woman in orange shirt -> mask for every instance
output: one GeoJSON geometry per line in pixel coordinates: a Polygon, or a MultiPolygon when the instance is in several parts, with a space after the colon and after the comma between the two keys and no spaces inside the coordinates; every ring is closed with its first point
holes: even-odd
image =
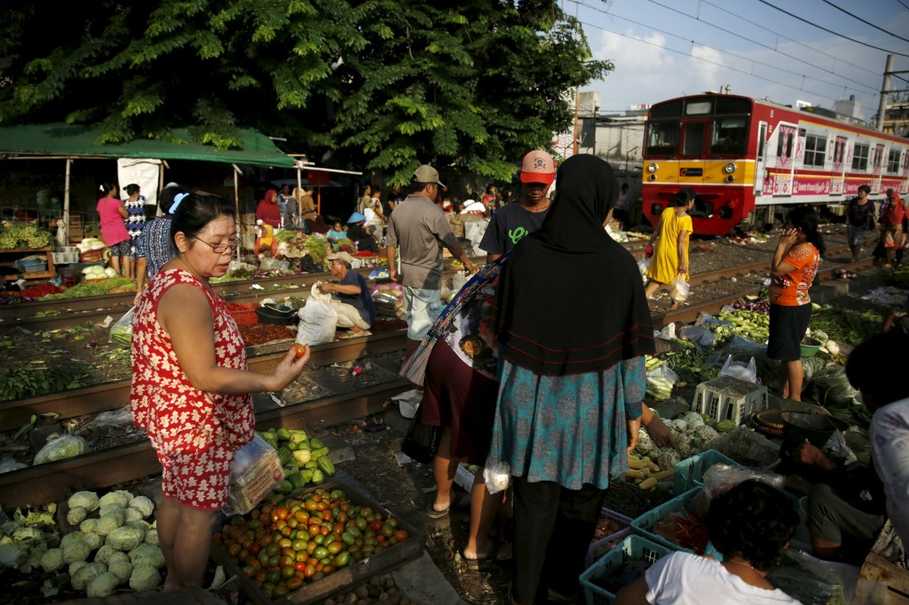
{"type": "Polygon", "coordinates": [[[809,292],[818,269],[820,259],[826,248],[818,229],[818,218],[811,207],[799,207],[789,213],[785,230],[781,236],[774,255],[771,268],[769,341],[767,351],[768,358],[786,362],[787,377],[782,396],[797,401],[801,401],[803,370],[801,362],[801,342],[807,332],[811,315],[811,303],[809,292]]]}

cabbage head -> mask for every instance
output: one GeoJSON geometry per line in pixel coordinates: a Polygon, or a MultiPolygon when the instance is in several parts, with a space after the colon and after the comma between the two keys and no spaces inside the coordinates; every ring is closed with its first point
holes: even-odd
{"type": "Polygon", "coordinates": [[[107,537],[107,544],[118,550],[125,551],[130,551],[136,548],[144,539],[144,533],[142,530],[130,527],[119,527],[111,532],[107,537]]]}
{"type": "Polygon", "coordinates": [[[133,565],[126,553],[115,551],[111,556],[107,564],[110,572],[116,576],[118,580],[118,584],[122,584],[127,582],[131,574],[133,565]]]}
{"type": "Polygon", "coordinates": [[[67,521],[70,525],[75,526],[79,525],[82,521],[86,519],[88,512],[86,508],[80,507],[76,507],[74,508],[70,508],[67,514],[67,521]]]}
{"type": "Polygon", "coordinates": [[[157,568],[162,568],[165,564],[164,556],[159,546],[149,544],[145,543],[140,545],[129,553],[129,557],[135,566],[144,563],[149,564],[157,568]]]}
{"type": "Polygon", "coordinates": [[[152,500],[145,496],[137,496],[129,502],[129,507],[137,510],[141,512],[144,518],[148,518],[153,514],[155,506],[152,500]]]}
{"type": "Polygon", "coordinates": [[[126,509],[134,496],[129,492],[124,490],[115,490],[117,491],[110,492],[101,497],[99,504],[101,508],[108,506],[115,505],[126,509]]]}
{"type": "Polygon", "coordinates": [[[119,583],[117,576],[110,572],[106,572],[97,576],[89,582],[86,588],[86,595],[91,598],[102,598],[112,595],[119,583]]]}
{"type": "Polygon", "coordinates": [[[62,548],[53,548],[48,550],[42,555],[40,563],[45,572],[50,573],[62,568],[64,564],[62,548]]]}
{"type": "Polygon", "coordinates": [[[98,550],[94,557],[94,561],[106,564],[110,561],[111,558],[114,553],[119,552],[110,545],[105,544],[98,550]]]}
{"type": "Polygon", "coordinates": [[[75,574],[71,576],[71,583],[73,588],[77,590],[85,590],[89,582],[107,571],[106,567],[103,563],[93,562],[85,565],[78,569],[75,574]]]}
{"type": "Polygon", "coordinates": [[[97,527],[99,519],[94,518],[90,518],[81,522],[79,527],[80,531],[84,534],[94,533],[97,527]]]}
{"type": "Polygon", "coordinates": [[[149,564],[144,563],[135,566],[130,577],[129,584],[130,588],[137,592],[152,590],[158,587],[161,582],[161,577],[157,569],[149,564]]]}
{"type": "Polygon", "coordinates": [[[96,533],[102,536],[106,536],[116,529],[122,526],[125,519],[123,518],[125,515],[118,516],[114,514],[109,514],[101,517],[95,529],[95,533],[96,533]]]}
{"type": "Polygon", "coordinates": [[[90,512],[98,509],[99,505],[99,498],[95,492],[85,491],[80,491],[71,496],[68,501],[68,506],[70,509],[77,508],[83,508],[90,512]]]}

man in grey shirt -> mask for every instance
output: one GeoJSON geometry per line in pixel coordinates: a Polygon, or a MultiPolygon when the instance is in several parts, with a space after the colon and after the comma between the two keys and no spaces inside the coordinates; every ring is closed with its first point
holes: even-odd
{"type": "Polygon", "coordinates": [[[477,270],[452,232],[444,213],[437,203],[440,191],[446,189],[439,179],[439,172],[428,165],[422,165],[415,172],[409,195],[393,212],[388,223],[388,245],[387,252],[390,278],[398,282],[397,253],[400,248],[401,273],[400,280],[404,288],[409,340],[417,342],[423,339],[442,310],[441,293],[441,280],[444,267],[442,252],[443,245],[461,262],[469,273],[477,270]]]}

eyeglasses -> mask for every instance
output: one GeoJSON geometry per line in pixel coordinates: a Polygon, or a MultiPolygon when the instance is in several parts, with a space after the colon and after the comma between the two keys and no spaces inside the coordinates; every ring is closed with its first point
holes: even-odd
{"type": "Polygon", "coordinates": [[[214,245],[200,238],[196,237],[195,239],[207,245],[215,253],[221,255],[234,253],[238,246],[238,240],[234,239],[229,241],[225,244],[214,245]]]}

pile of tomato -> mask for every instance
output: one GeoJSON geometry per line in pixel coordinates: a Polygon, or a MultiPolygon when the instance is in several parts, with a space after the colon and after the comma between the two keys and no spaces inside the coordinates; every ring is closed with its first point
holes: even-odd
{"type": "Polygon", "coordinates": [[[319,488],[298,496],[284,496],[274,495],[246,516],[233,518],[213,539],[222,543],[231,557],[240,563],[243,573],[254,580],[270,598],[279,598],[299,589],[307,583],[319,580],[355,561],[363,560],[388,547],[406,540],[409,534],[399,527],[396,518],[383,515],[367,506],[355,506],[342,491],[319,488]]]}

